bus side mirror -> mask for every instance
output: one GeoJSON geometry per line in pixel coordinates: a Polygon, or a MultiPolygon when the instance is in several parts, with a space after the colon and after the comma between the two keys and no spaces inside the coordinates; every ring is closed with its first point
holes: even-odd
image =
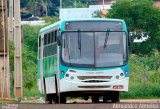
{"type": "Polygon", "coordinates": [[[132,33],[130,31],[128,39],[128,45],[131,46],[132,44],[132,33]]]}
{"type": "Polygon", "coordinates": [[[131,46],[132,44],[132,32],[129,31],[129,28],[128,31],[128,45],[131,46]]]}
{"type": "Polygon", "coordinates": [[[62,45],[62,41],[60,35],[57,37],[57,42],[58,46],[61,46],[62,45]]]}

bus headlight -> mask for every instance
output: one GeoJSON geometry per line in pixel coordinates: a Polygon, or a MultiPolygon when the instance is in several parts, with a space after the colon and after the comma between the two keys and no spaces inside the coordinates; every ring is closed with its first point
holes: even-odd
{"type": "Polygon", "coordinates": [[[121,73],[120,76],[124,76],[124,73],[121,73]]]}
{"type": "Polygon", "coordinates": [[[119,76],[117,74],[116,79],[119,79],[119,76]]]}
{"type": "Polygon", "coordinates": [[[65,74],[64,71],[61,71],[61,74],[64,75],[65,74]]]}
{"type": "Polygon", "coordinates": [[[68,73],[64,76],[69,77],[69,74],[68,73]]]}

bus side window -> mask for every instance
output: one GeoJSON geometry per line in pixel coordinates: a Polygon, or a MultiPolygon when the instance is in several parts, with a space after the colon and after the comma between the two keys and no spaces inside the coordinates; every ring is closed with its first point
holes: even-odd
{"type": "Polygon", "coordinates": [[[39,47],[41,47],[41,36],[39,36],[39,47]]]}
{"type": "Polygon", "coordinates": [[[50,33],[48,33],[47,37],[48,35],[48,44],[52,43],[51,42],[51,40],[50,33]]]}
{"type": "Polygon", "coordinates": [[[44,45],[47,45],[47,34],[45,34],[44,37],[44,45]]]}
{"type": "Polygon", "coordinates": [[[57,40],[57,29],[55,32],[55,43],[57,40]]]}
{"type": "Polygon", "coordinates": [[[55,43],[55,39],[56,35],[55,37],[55,31],[53,31],[53,43],[55,43]]]}
{"type": "Polygon", "coordinates": [[[54,33],[52,31],[51,36],[51,43],[55,42],[54,41],[54,33]]]}
{"type": "Polygon", "coordinates": [[[40,59],[40,55],[41,45],[41,36],[39,34],[39,38],[38,41],[39,39],[38,43],[39,41],[38,48],[38,59],[40,59]]]}

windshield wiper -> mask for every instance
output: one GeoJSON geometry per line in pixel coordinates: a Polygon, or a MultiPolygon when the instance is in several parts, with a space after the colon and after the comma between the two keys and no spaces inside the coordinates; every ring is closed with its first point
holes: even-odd
{"type": "Polygon", "coordinates": [[[103,48],[104,50],[107,46],[107,45],[109,34],[109,30],[107,30],[105,38],[105,40],[103,48]]]}
{"type": "Polygon", "coordinates": [[[80,30],[78,30],[78,48],[80,51],[80,57],[81,55],[81,37],[80,30]]]}

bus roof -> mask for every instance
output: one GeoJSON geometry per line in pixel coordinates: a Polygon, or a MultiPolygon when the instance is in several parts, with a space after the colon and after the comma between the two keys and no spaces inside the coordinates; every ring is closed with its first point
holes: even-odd
{"type": "Polygon", "coordinates": [[[108,18],[79,18],[75,19],[68,19],[64,20],[66,19],[62,20],[62,22],[65,21],[63,22],[70,21],[105,21],[103,20],[108,21],[119,21],[123,22],[125,20],[120,19],[116,19],[108,18]]]}
{"type": "Polygon", "coordinates": [[[61,23],[65,22],[78,21],[115,21],[119,22],[117,21],[125,23],[124,22],[124,20],[120,19],[104,18],[78,18],[76,19],[71,19],[61,20],[58,22],[52,24],[48,26],[43,28],[40,30],[40,34],[44,32],[52,30],[54,28],[56,28],[61,25],[61,23]]]}
{"type": "Polygon", "coordinates": [[[41,34],[42,33],[48,31],[52,30],[51,29],[59,26],[61,21],[54,23],[41,29],[39,33],[41,34]]]}

